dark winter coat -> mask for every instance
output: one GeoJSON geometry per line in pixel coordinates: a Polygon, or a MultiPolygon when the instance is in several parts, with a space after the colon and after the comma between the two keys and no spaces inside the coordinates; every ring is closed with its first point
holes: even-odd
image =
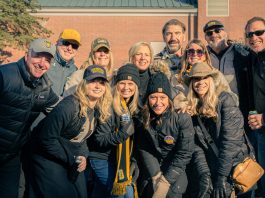
{"type": "MultiPolygon", "coordinates": [[[[80,112],[79,102],[75,97],[71,95],[62,100],[48,116],[43,120],[41,122],[35,131],[32,149],[34,152],[32,156],[30,182],[30,197],[86,197],[86,184],[83,172],[79,174],[76,181],[71,181],[70,176],[77,173],[75,163],[75,156],[81,156],[88,157],[88,149],[85,141],[75,142],[69,141],[79,134],[86,120],[86,117],[79,117],[79,110],[80,112]]],[[[94,115],[94,110],[89,110],[88,115],[94,115]]]]}
{"type": "Polygon", "coordinates": [[[137,139],[136,143],[139,154],[139,161],[141,180],[145,180],[154,176],[160,171],[170,183],[174,186],[177,193],[182,193],[186,190],[187,180],[185,183],[186,178],[185,169],[191,158],[193,152],[194,146],[194,132],[191,119],[188,114],[176,113],[175,111],[171,112],[169,110],[160,116],[155,117],[158,118],[151,121],[149,129],[145,129],[141,120],[137,124],[136,130],[137,134],[137,139]],[[142,178],[144,174],[147,178],[142,178]],[[158,119],[161,124],[157,123],[158,119]]]}
{"type": "Polygon", "coordinates": [[[88,139],[89,155],[89,159],[93,159],[108,160],[114,162],[116,155],[116,151],[117,145],[124,142],[129,136],[127,132],[119,129],[119,117],[112,111],[111,115],[107,121],[103,123],[99,121],[97,121],[97,125],[94,134],[88,139]],[[116,131],[117,127],[118,129],[120,130],[116,131]]]}
{"type": "Polygon", "coordinates": [[[29,132],[29,128],[40,112],[48,111],[48,108],[57,102],[58,98],[51,88],[51,84],[46,74],[45,74],[39,79],[32,79],[27,70],[24,58],[23,58],[16,62],[0,66],[0,139],[0,164],[20,152],[21,148],[26,142],[30,134],[29,132]]]}
{"type": "MultiPolygon", "coordinates": [[[[265,121],[265,76],[265,50],[262,51],[258,53],[251,52],[251,57],[252,67],[250,70],[252,71],[253,85],[254,104],[254,108],[253,109],[257,110],[258,113],[262,113],[263,115],[263,120],[265,121]]],[[[264,125],[261,129],[262,132],[265,133],[265,128],[264,125]]]]}
{"type": "Polygon", "coordinates": [[[204,150],[206,157],[207,162],[203,161],[203,157],[198,153],[194,153],[195,161],[197,157],[198,168],[199,174],[204,172],[207,170],[207,166],[209,166],[211,173],[214,178],[219,175],[225,176],[229,176],[234,165],[235,165],[242,161],[248,154],[248,149],[243,135],[244,131],[244,122],[242,114],[239,109],[236,105],[235,102],[230,94],[226,92],[222,92],[218,97],[219,101],[217,107],[217,111],[218,115],[216,120],[208,119],[202,119],[211,136],[219,151],[218,157],[216,157],[212,151],[210,146],[206,142],[201,129],[197,121],[193,122],[194,127],[195,131],[195,136],[197,140],[198,145],[204,150]],[[199,157],[202,160],[198,160],[199,157]]]}

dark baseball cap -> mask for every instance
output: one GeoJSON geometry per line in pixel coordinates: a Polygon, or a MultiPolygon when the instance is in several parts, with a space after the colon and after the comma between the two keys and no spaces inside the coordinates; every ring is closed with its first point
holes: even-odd
{"type": "Polygon", "coordinates": [[[212,21],[208,21],[205,25],[203,29],[204,33],[205,32],[208,30],[215,28],[224,28],[224,26],[220,21],[216,20],[210,20],[212,21]]]}
{"type": "Polygon", "coordinates": [[[102,66],[96,65],[92,65],[88,66],[85,70],[83,77],[83,79],[87,79],[85,80],[90,81],[96,78],[101,78],[106,81],[108,81],[107,78],[106,71],[102,66]]]}

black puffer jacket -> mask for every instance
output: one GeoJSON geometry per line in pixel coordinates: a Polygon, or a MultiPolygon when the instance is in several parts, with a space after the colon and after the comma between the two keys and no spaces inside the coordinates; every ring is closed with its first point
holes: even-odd
{"type": "Polygon", "coordinates": [[[214,177],[218,175],[227,176],[231,173],[232,167],[236,164],[242,161],[244,157],[248,155],[248,149],[245,143],[244,134],[243,136],[244,128],[244,122],[242,114],[239,109],[236,105],[231,95],[227,92],[223,92],[218,97],[219,101],[217,106],[217,110],[218,116],[216,121],[207,119],[203,119],[205,127],[209,130],[209,132],[219,151],[219,156],[216,158],[210,148],[206,143],[201,129],[199,125],[196,121],[193,123],[195,131],[195,135],[199,145],[205,152],[206,157],[206,161],[201,160],[204,159],[200,154],[195,152],[194,154],[195,160],[197,157],[198,168],[199,166],[199,172],[203,173],[207,168],[207,164],[207,161],[212,174],[214,177]]]}
{"type": "Polygon", "coordinates": [[[51,84],[45,73],[42,78],[35,80],[31,80],[30,76],[26,68],[26,64],[23,57],[17,62],[1,66],[0,69],[0,140],[0,163],[5,160],[18,153],[23,145],[27,140],[29,133],[29,127],[39,114],[40,112],[45,111],[49,107],[57,102],[58,98],[51,88],[51,84]]]}
{"type": "Polygon", "coordinates": [[[137,126],[137,141],[136,145],[138,149],[139,153],[139,159],[145,168],[139,171],[143,170],[147,171],[147,175],[151,177],[155,176],[160,170],[165,177],[171,184],[178,178],[174,178],[175,173],[180,171],[181,169],[184,173],[187,163],[188,164],[191,158],[194,147],[194,132],[192,122],[190,116],[187,114],[185,114],[167,111],[162,116],[158,118],[162,124],[157,124],[156,120],[151,121],[151,124],[147,131],[140,120],[137,126]]]}
{"type": "Polygon", "coordinates": [[[120,130],[119,128],[120,128],[119,119],[117,115],[112,111],[112,114],[107,121],[103,123],[99,121],[98,120],[97,125],[94,134],[88,139],[89,155],[89,159],[96,159],[107,160],[111,161],[115,159],[116,155],[116,149],[118,144],[123,143],[129,136],[127,132],[125,131],[120,130]],[[115,129],[119,129],[117,132],[115,129]]]}

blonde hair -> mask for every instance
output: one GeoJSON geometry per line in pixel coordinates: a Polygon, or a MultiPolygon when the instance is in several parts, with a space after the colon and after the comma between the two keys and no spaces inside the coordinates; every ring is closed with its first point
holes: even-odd
{"type": "Polygon", "coordinates": [[[189,102],[189,106],[192,108],[190,110],[192,115],[202,115],[206,117],[217,117],[217,113],[216,108],[218,101],[218,97],[216,93],[216,89],[213,78],[210,75],[209,80],[209,88],[207,92],[203,98],[201,100],[198,95],[194,90],[193,85],[194,79],[192,79],[189,85],[189,89],[188,93],[187,98],[189,102]]]}
{"type": "Polygon", "coordinates": [[[181,68],[180,72],[178,76],[178,80],[179,82],[183,82],[183,77],[184,73],[187,69],[189,65],[188,60],[187,51],[190,47],[191,44],[195,44],[201,47],[205,54],[206,61],[205,59],[204,63],[205,62],[212,67],[211,60],[210,56],[206,47],[202,41],[198,39],[194,39],[190,41],[187,45],[184,51],[183,55],[181,59],[181,68]]]}
{"type": "Polygon", "coordinates": [[[115,112],[118,116],[120,116],[125,113],[129,111],[131,115],[135,115],[138,111],[139,92],[138,86],[132,81],[135,85],[135,92],[133,96],[132,95],[132,100],[131,100],[127,109],[124,109],[121,104],[121,97],[119,92],[117,88],[117,86],[119,82],[115,85],[113,92],[113,108],[115,112]]]}
{"type": "Polygon", "coordinates": [[[137,53],[138,52],[140,47],[144,46],[148,47],[150,52],[151,62],[152,63],[154,59],[154,53],[152,48],[150,44],[147,42],[139,41],[141,42],[138,42],[131,46],[131,48],[129,50],[129,62],[132,63],[134,57],[137,53]]]}
{"type": "MultiPolygon", "coordinates": [[[[102,97],[98,100],[95,106],[99,111],[100,114],[99,119],[101,122],[105,122],[111,115],[111,111],[112,99],[111,89],[109,83],[105,82],[105,92],[102,97]]],[[[89,102],[90,102],[88,97],[87,96],[87,90],[86,85],[89,82],[83,79],[79,84],[75,93],[74,92],[74,96],[79,100],[80,107],[80,111],[79,116],[82,117],[82,116],[87,117],[87,111],[90,106],[89,102]]]]}
{"type": "MultiPolygon", "coordinates": [[[[114,63],[114,58],[111,50],[109,50],[109,65],[108,63],[107,68],[103,67],[106,69],[108,80],[112,79],[113,75],[114,63]]],[[[87,67],[92,65],[95,64],[95,56],[93,50],[91,50],[89,54],[88,58],[80,67],[80,69],[86,69],[87,67]]]]}

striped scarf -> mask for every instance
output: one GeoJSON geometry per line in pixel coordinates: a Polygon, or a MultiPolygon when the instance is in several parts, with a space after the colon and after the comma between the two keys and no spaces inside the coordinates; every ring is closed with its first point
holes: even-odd
{"type": "MultiPolygon", "coordinates": [[[[126,141],[122,143],[117,146],[117,154],[116,152],[117,158],[117,169],[112,191],[111,194],[114,195],[118,196],[122,196],[126,194],[126,186],[131,185],[134,189],[134,198],[138,198],[138,194],[137,191],[136,186],[132,181],[132,177],[130,174],[130,157],[132,152],[133,144],[133,140],[130,136],[126,141]]],[[[128,109],[125,101],[122,97],[121,104],[124,110],[128,109]]],[[[116,132],[118,132],[118,129],[116,129],[116,132]]]]}

